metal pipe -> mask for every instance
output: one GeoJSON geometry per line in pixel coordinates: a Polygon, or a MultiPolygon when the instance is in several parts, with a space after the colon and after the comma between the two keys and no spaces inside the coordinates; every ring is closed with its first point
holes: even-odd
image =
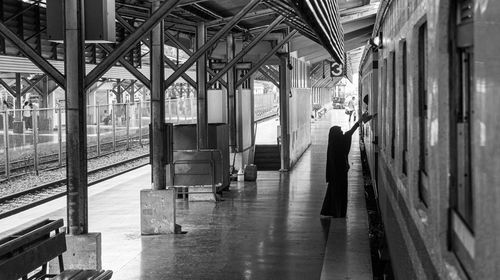
{"type": "Polygon", "coordinates": [[[59,105],[58,112],[58,141],[59,145],[58,158],[58,165],[61,166],[62,166],[62,117],[61,108],[59,105]]]}
{"type": "Polygon", "coordinates": [[[39,166],[38,149],[38,110],[34,108],[32,115],[32,120],[33,128],[32,126],[33,132],[33,138],[34,158],[34,165],[35,173],[38,177],[39,173],[39,171],[38,164],[39,166]]]}
{"type": "Polygon", "coordinates": [[[114,108],[115,106],[113,103],[112,108],[111,118],[112,120],[113,142],[113,150],[115,153],[116,149],[116,121],[115,112],[114,108]]]}
{"type": "Polygon", "coordinates": [[[97,128],[97,155],[100,156],[101,154],[100,136],[100,115],[99,104],[96,104],[96,116],[97,122],[96,120],[97,128]]]}
{"type": "Polygon", "coordinates": [[[142,102],[141,100],[138,104],[139,118],[139,143],[142,149],[143,146],[142,139],[143,136],[142,135],[142,102]]]}
{"type": "Polygon", "coordinates": [[[8,132],[9,134],[8,126],[9,122],[8,121],[8,111],[7,109],[4,113],[4,143],[5,155],[5,172],[7,179],[10,179],[9,156],[9,137],[8,132]]]}
{"type": "Polygon", "coordinates": [[[129,110],[129,103],[126,103],[125,106],[125,112],[126,130],[126,136],[127,148],[125,149],[129,150],[130,148],[130,127],[129,110]]]}

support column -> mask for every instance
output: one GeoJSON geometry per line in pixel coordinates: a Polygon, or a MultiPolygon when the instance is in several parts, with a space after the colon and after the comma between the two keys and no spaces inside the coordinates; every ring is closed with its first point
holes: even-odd
{"type": "MultiPolygon", "coordinates": [[[[236,104],[235,91],[236,93],[235,84],[235,68],[231,66],[231,69],[227,73],[227,83],[228,107],[227,109],[228,113],[229,135],[229,144],[232,148],[235,153],[236,141],[236,104]]],[[[229,34],[227,37],[226,52],[227,50],[227,62],[231,61],[235,55],[235,47],[233,34],[229,34]]]]}
{"type": "MultiPolygon", "coordinates": [[[[164,43],[163,34],[164,24],[162,19],[157,26],[152,29],[151,36],[151,116],[152,134],[150,135],[152,145],[152,188],[156,190],[166,189],[166,170],[162,160],[162,156],[164,153],[163,144],[162,125],[165,121],[165,100],[164,77],[164,43]]],[[[153,13],[160,5],[160,1],[157,0],[152,2],[153,8],[153,13]]]]}
{"type": "Polygon", "coordinates": [[[84,43],[83,4],[81,0],[69,0],[65,2],[65,34],[66,32],[65,49],[66,57],[65,61],[66,83],[66,124],[67,154],[71,156],[71,160],[67,158],[68,214],[68,233],[73,235],[84,234],[88,232],[87,170],[86,137],[86,101],[86,93],[84,89],[85,68],[84,51],[84,43]]]}
{"type": "Polygon", "coordinates": [[[68,250],[64,255],[65,267],[69,268],[90,269],[101,269],[101,238],[100,233],[88,233],[87,152],[86,115],[85,66],[84,49],[85,45],[84,36],[84,19],[83,0],[67,0],[64,7],[65,15],[65,52],[66,56],[65,63],[66,87],[66,125],[67,157],[66,161],[67,177],[67,230],[68,234],[66,238],[68,250]]]}
{"type": "Polygon", "coordinates": [[[287,70],[288,59],[288,55],[280,55],[279,73],[280,105],[280,117],[281,139],[281,167],[280,171],[285,172],[289,171],[290,163],[290,146],[289,123],[289,94],[290,88],[289,81],[290,83],[288,68],[287,70]]]}
{"type": "MultiPolygon", "coordinates": [[[[14,108],[17,109],[22,109],[22,101],[21,99],[22,95],[21,74],[16,72],[15,77],[15,104],[14,108]]],[[[24,129],[24,126],[22,116],[22,111],[15,111],[15,119],[13,123],[13,132],[16,133],[23,133],[24,129]]]]}
{"type": "MultiPolygon", "coordinates": [[[[197,83],[198,87],[197,98],[197,139],[198,149],[206,149],[208,146],[208,125],[207,88],[206,84],[207,80],[207,74],[206,53],[203,53],[197,61],[197,83]]],[[[197,49],[199,49],[205,44],[206,36],[206,27],[204,22],[200,22],[197,26],[197,49]]]]}
{"type": "MultiPolygon", "coordinates": [[[[16,97],[15,104],[15,109],[22,109],[22,102],[21,98],[22,92],[21,78],[21,74],[20,73],[16,73],[15,76],[15,92],[16,94],[15,99],[16,97]]],[[[22,113],[19,111],[17,111],[15,117],[16,121],[21,121],[22,119],[22,113]]]]}
{"type": "MultiPolygon", "coordinates": [[[[176,233],[181,233],[181,227],[175,224],[175,197],[176,193],[173,188],[167,188],[167,170],[163,160],[166,156],[165,141],[163,130],[165,126],[165,104],[164,63],[164,41],[163,37],[164,27],[164,23],[162,19],[151,31],[151,126],[150,135],[152,175],[152,189],[143,189],[140,193],[141,217],[141,235],[148,235],[176,233]]],[[[160,6],[160,0],[156,0],[152,2],[152,12],[156,11],[160,6]]]]}
{"type": "Polygon", "coordinates": [[[122,83],[121,79],[117,79],[117,84],[116,97],[117,103],[122,103],[122,92],[121,81],[122,83]]]}

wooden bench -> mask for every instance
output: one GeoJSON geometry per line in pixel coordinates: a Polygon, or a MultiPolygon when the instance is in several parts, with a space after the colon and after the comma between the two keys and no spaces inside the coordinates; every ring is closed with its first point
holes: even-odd
{"type": "Polygon", "coordinates": [[[82,270],[64,270],[64,266],[62,254],[67,250],[66,243],[65,232],[60,229],[63,227],[63,219],[51,220],[47,219],[30,226],[4,238],[0,239],[0,279],[5,280],[21,279],[25,280],[44,279],[48,278],[60,280],[84,280],[100,280],[111,279],[112,271],[82,270]],[[58,257],[60,275],[48,274],[48,262],[58,257]]]}

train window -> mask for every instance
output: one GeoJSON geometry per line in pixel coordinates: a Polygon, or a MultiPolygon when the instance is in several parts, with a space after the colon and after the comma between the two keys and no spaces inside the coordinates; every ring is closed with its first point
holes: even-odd
{"type": "Polygon", "coordinates": [[[380,126],[381,131],[380,133],[382,137],[382,149],[386,150],[387,142],[386,127],[387,127],[386,123],[387,101],[387,69],[388,65],[387,58],[385,58],[383,62],[383,65],[381,70],[382,74],[381,81],[382,81],[381,88],[382,108],[381,106],[381,128],[380,126]]]}
{"type": "Polygon", "coordinates": [[[395,156],[396,132],[396,62],[395,53],[393,50],[390,54],[391,64],[391,75],[390,79],[391,93],[391,100],[392,104],[391,109],[392,116],[391,117],[391,156],[394,160],[395,156]]]}
{"type": "Polygon", "coordinates": [[[472,273],[474,265],[473,260],[474,252],[473,185],[471,137],[473,123],[471,119],[472,105],[474,100],[473,89],[474,63],[473,28],[473,0],[460,0],[456,5],[456,13],[452,9],[452,15],[456,16],[455,26],[454,49],[452,55],[453,69],[452,90],[450,97],[451,128],[450,133],[451,145],[450,149],[451,175],[450,203],[453,210],[451,214],[450,226],[451,236],[451,247],[468,274],[472,273]]]}
{"type": "Polygon", "coordinates": [[[408,113],[408,105],[407,71],[407,44],[405,40],[400,41],[400,49],[402,57],[401,56],[402,62],[401,81],[402,97],[403,99],[402,104],[403,117],[402,128],[403,129],[402,136],[402,173],[406,175],[408,174],[408,113]]]}
{"type": "Polygon", "coordinates": [[[419,135],[419,149],[420,153],[419,160],[418,192],[420,200],[427,206],[428,204],[428,179],[427,175],[429,147],[427,130],[429,118],[428,115],[428,100],[427,85],[428,65],[427,61],[428,57],[428,39],[427,24],[425,21],[418,29],[418,105],[419,127],[420,134],[419,135]]]}

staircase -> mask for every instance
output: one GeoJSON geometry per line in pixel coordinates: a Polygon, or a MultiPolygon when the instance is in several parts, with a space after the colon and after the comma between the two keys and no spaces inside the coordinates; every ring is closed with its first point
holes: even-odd
{"type": "Polygon", "coordinates": [[[255,148],[254,163],[259,171],[275,171],[279,170],[281,166],[280,155],[280,150],[278,145],[256,145],[255,148]]]}

